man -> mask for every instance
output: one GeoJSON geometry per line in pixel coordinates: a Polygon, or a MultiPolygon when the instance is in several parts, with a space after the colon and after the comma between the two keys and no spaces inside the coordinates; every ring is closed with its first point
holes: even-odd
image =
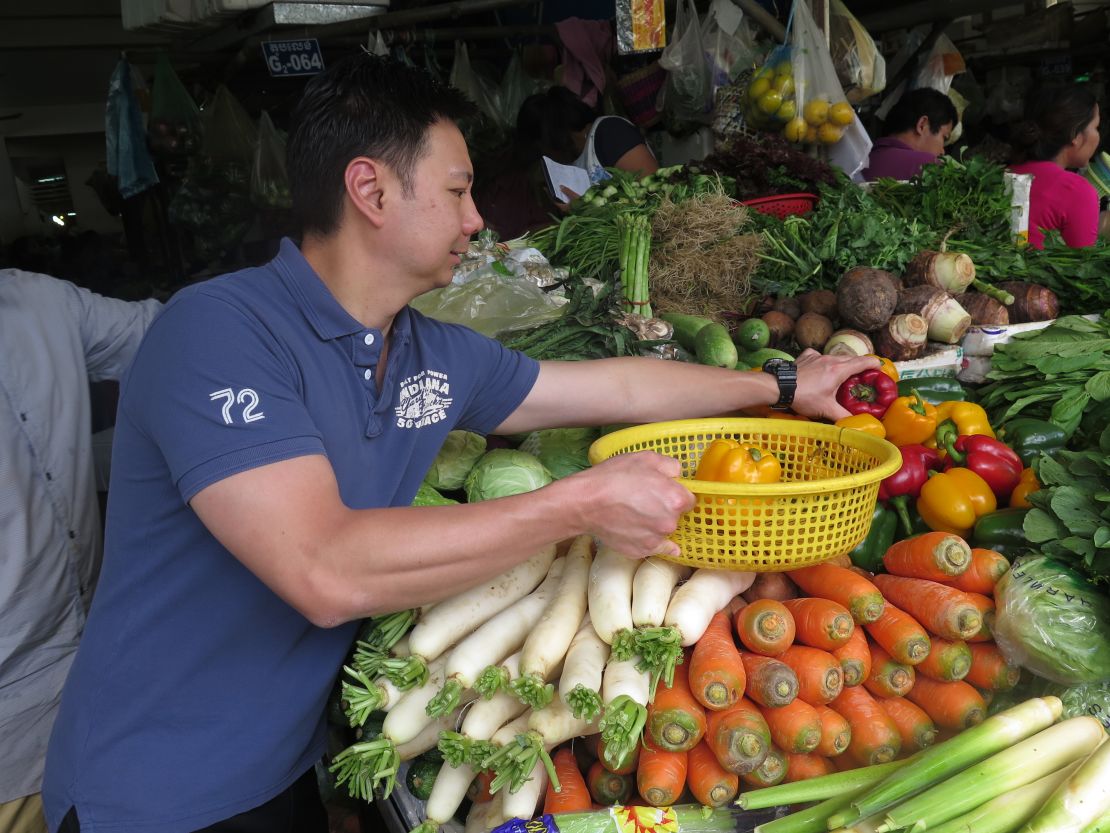
{"type": "Polygon", "coordinates": [[[35,833],[46,830],[39,793],[46,747],[66,675],[81,635],[99,569],[102,542],[94,463],[89,381],[118,379],[133,357],[143,333],[160,308],[158,301],[128,302],[105,298],[54,277],[13,269],[0,271],[0,504],[0,751],[0,829],[6,833],[35,833]]]}
{"type": "Polygon", "coordinates": [[[886,135],[874,144],[869,159],[869,166],[863,172],[864,179],[868,181],[884,178],[907,180],[916,175],[925,165],[935,163],[944,152],[945,146],[958,120],[958,114],[952,101],[945,94],[930,88],[918,88],[905,93],[891,111],[884,123],[886,135]]]}
{"type": "MultiPolygon", "coordinates": [[[[311,80],[292,120],[288,166],[294,204],[305,229],[301,250],[286,240],[274,262],[181,291],[150,331],[123,386],[118,422],[104,574],[84,641],[69,678],[49,753],[44,794],[51,829],[133,831],[324,830],[312,769],[324,750],[324,703],[361,618],[440,600],[504,572],[548,543],[591,533],[633,558],[677,551],[666,538],[693,497],[675,481],[679,463],[651,452],[621,457],[528,494],[470,505],[417,508],[408,505],[450,429],[509,434],[538,428],[693,416],[779,401],[781,388],[774,377],[646,359],[539,364],[467,329],[426,319],[407,306],[415,296],[451,281],[452,269],[482,223],[471,198],[472,168],[457,121],[471,110],[464,98],[417,70],[358,53],[311,80]]],[[[795,407],[814,416],[840,417],[833,393],[844,378],[874,364],[874,359],[827,359],[810,355],[799,362],[795,407]]]]}

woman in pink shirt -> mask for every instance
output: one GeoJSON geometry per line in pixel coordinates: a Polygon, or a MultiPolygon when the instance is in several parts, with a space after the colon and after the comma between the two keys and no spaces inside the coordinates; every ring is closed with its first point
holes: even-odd
{"type": "Polygon", "coordinates": [[[1099,109],[1095,96],[1087,87],[1072,85],[1063,87],[1045,87],[1033,92],[1027,102],[1024,120],[1014,127],[1012,142],[1017,163],[1011,166],[1013,173],[1033,175],[1030,203],[1029,244],[1036,248],[1043,248],[1045,230],[1059,230],[1066,243],[1072,247],[1091,246],[1097,241],[1099,227],[1099,198],[1096,190],[1085,178],[1068,170],[1085,167],[1099,146],[1099,109]]]}

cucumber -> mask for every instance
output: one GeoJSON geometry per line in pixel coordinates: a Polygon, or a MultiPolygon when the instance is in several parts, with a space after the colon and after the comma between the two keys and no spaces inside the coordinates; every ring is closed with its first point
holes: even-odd
{"type": "Polygon", "coordinates": [[[678,313],[659,313],[657,317],[673,326],[674,340],[685,349],[691,352],[695,352],[695,340],[698,332],[704,327],[714,322],[702,317],[678,313]]]}
{"type": "Polygon", "coordinates": [[[771,333],[768,325],[761,318],[751,318],[744,321],[738,328],[733,340],[740,351],[753,351],[767,348],[770,342],[771,333]]]}
{"type": "Polygon", "coordinates": [[[734,368],[738,359],[738,351],[731,339],[727,328],[720,324],[712,323],[699,330],[695,339],[695,353],[700,363],[712,366],[734,368]]]}
{"type": "Polygon", "coordinates": [[[738,362],[735,366],[737,369],[744,370],[756,367],[761,367],[767,361],[772,358],[778,358],[793,361],[795,357],[783,351],[770,348],[763,348],[759,350],[740,352],[738,362]]]}

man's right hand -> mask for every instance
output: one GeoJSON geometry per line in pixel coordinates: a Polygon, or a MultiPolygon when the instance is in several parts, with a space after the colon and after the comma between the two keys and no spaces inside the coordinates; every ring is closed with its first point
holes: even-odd
{"type": "Polygon", "coordinates": [[[695,496],[675,480],[682,472],[678,460],[650,451],[619,455],[589,469],[566,478],[563,482],[574,487],[581,509],[585,529],[612,548],[630,557],[645,558],[654,555],[680,555],[679,547],[667,537],[676,530],[679,516],[695,506],[695,496]]]}

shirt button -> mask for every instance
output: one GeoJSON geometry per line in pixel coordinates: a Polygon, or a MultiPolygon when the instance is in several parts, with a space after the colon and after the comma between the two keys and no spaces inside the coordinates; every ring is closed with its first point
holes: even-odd
{"type": "Polygon", "coordinates": [[[45,476],[48,481],[52,481],[52,473],[46,471],[45,476]]]}
{"type": "Polygon", "coordinates": [[[68,530],[68,535],[70,539],[75,539],[77,536],[76,532],[72,530],[68,530]]]}
{"type": "Polygon", "coordinates": [[[20,417],[21,421],[26,422],[28,418],[26,413],[20,413],[20,417]]]}
{"type": "Polygon", "coordinates": [[[364,344],[368,346],[372,345],[375,341],[375,337],[373,333],[367,333],[364,337],[364,344]]]}
{"type": "Polygon", "coordinates": [[[373,373],[372,369],[367,368],[364,372],[364,379],[368,380],[372,379],[373,373]]]}

